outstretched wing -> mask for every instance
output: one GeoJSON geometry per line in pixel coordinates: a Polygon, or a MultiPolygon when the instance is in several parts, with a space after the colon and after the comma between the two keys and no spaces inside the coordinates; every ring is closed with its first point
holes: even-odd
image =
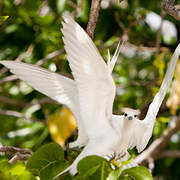
{"type": "Polygon", "coordinates": [[[112,109],[115,93],[115,86],[111,75],[106,64],[92,41],[86,33],[72,18],[68,17],[64,17],[64,21],[62,30],[65,47],[67,54],[67,58],[69,62],[72,72],[78,87],[80,106],[80,111],[83,123],[90,138],[96,137],[105,132],[111,128],[109,119],[110,121],[112,114],[112,109]]]}
{"type": "Polygon", "coordinates": [[[144,134],[139,133],[139,139],[137,144],[137,148],[140,153],[146,146],[152,134],[152,132],[157,114],[164,98],[172,80],[174,73],[176,64],[178,60],[180,53],[180,44],[179,44],[176,49],[172,57],[166,73],[162,83],[159,91],[155,96],[152,102],[149,107],[148,111],[144,120],[143,121],[139,121],[138,132],[145,132],[144,134]]]}
{"type": "Polygon", "coordinates": [[[56,73],[51,72],[43,68],[33,65],[20,62],[10,61],[0,61],[0,63],[9,68],[11,72],[17,75],[20,79],[25,81],[31,86],[38,91],[46,95],[56,101],[67,106],[70,109],[77,119],[79,118],[78,93],[76,85],[74,81],[69,78],[63,76],[56,73]]]}

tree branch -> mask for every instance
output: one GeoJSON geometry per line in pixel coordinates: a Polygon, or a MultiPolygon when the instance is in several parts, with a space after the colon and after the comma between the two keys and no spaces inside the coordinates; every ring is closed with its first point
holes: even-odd
{"type": "Polygon", "coordinates": [[[161,11],[161,21],[160,26],[157,33],[156,40],[156,56],[159,54],[161,42],[161,38],[162,28],[164,18],[166,13],[163,11],[161,11]]]}
{"type": "Polygon", "coordinates": [[[180,20],[180,12],[174,5],[174,0],[163,0],[162,5],[162,9],[167,13],[175,18],[176,20],[180,20]]]}
{"type": "MultiPolygon", "coordinates": [[[[41,66],[42,65],[49,60],[54,58],[65,52],[64,49],[59,49],[61,50],[57,50],[49,54],[44,58],[37,61],[36,64],[36,65],[41,66]]],[[[1,80],[0,79],[0,84],[4,84],[2,83],[13,81],[18,79],[19,78],[15,75],[12,75],[8,76],[4,78],[1,80]]],[[[17,60],[16,58],[15,62],[17,60]]]]}
{"type": "Polygon", "coordinates": [[[14,163],[18,161],[19,160],[21,160],[26,161],[33,153],[31,150],[27,149],[23,149],[11,146],[2,146],[4,147],[0,147],[0,152],[4,152],[3,153],[11,155],[12,157],[9,161],[10,163],[14,163]]]}
{"type": "Polygon", "coordinates": [[[0,110],[0,114],[3,115],[13,116],[19,118],[23,118],[24,117],[23,114],[20,113],[16,111],[6,110],[0,110]]]}
{"type": "Polygon", "coordinates": [[[53,51],[52,53],[48,54],[45,58],[41,59],[36,62],[36,65],[41,66],[42,65],[49,60],[54,58],[65,52],[64,49],[60,49],[60,50],[53,51]]]}
{"type": "Polygon", "coordinates": [[[169,150],[165,151],[159,154],[160,155],[156,158],[159,159],[171,157],[174,158],[180,158],[180,150],[170,150],[168,151],[169,150]]]}
{"type": "MultiPolygon", "coordinates": [[[[34,47],[34,45],[32,44],[28,47],[27,51],[19,55],[14,61],[18,61],[19,62],[23,60],[25,58],[31,55],[33,51],[34,47]]],[[[9,70],[5,67],[3,67],[0,71],[0,75],[1,75],[8,71],[9,70]]]]}
{"type": "Polygon", "coordinates": [[[86,31],[87,31],[87,34],[93,39],[95,28],[98,20],[100,5],[100,0],[92,0],[91,4],[91,8],[90,13],[89,20],[86,31]]]}

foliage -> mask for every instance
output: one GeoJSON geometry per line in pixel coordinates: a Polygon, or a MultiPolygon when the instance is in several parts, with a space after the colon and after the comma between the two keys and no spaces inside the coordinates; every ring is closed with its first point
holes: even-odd
{"type": "MultiPolygon", "coordinates": [[[[123,36],[125,32],[118,24],[117,17],[127,30],[127,37],[133,48],[127,48],[123,50],[117,63],[114,70],[113,75],[117,88],[116,96],[113,109],[114,113],[119,114],[122,107],[129,107],[140,110],[147,101],[151,102],[151,93],[153,97],[158,90],[173,51],[178,42],[177,39],[171,39],[167,44],[162,34],[161,45],[165,47],[158,55],[152,49],[156,44],[157,30],[152,29],[145,20],[146,14],[151,11],[161,14],[161,0],[146,1],[142,0],[125,0],[120,2],[112,0],[102,0],[98,23],[96,28],[94,41],[104,59],[107,60],[107,48],[110,48],[111,57],[115,50],[119,37],[123,36]],[[144,51],[140,47],[147,47],[144,51]],[[158,82],[152,85],[154,81],[158,82]]],[[[12,78],[11,73],[0,66],[0,144],[32,149],[35,153],[28,161],[26,165],[22,162],[18,162],[12,165],[5,158],[9,158],[9,156],[0,155],[0,179],[33,179],[39,176],[43,179],[49,179],[66,167],[73,161],[80,151],[67,150],[65,155],[60,147],[56,144],[50,144],[54,141],[59,143],[57,137],[63,137],[62,133],[52,135],[51,129],[53,121],[58,128],[63,126],[57,112],[62,111],[64,107],[51,101],[40,93],[34,90],[25,83],[19,80],[8,80],[8,78],[12,78]],[[50,123],[49,119],[53,119],[50,123]]],[[[62,13],[67,12],[76,16],[76,20],[85,30],[88,20],[91,2],[90,0],[55,0],[51,1],[35,0],[5,0],[0,3],[0,60],[14,60],[19,57],[23,62],[35,64],[52,52],[63,49],[62,35],[60,31],[62,18],[62,13]],[[22,60],[19,55],[24,56],[22,60]]],[[[122,171],[119,178],[119,173],[120,169],[112,170],[109,162],[97,156],[87,157],[79,162],[78,169],[79,173],[74,179],[104,179],[132,179],[131,175],[136,179],[140,179],[151,178],[147,170],[143,167],[132,168],[122,171]]],[[[179,159],[169,158],[155,161],[154,177],[166,179],[179,179],[180,175],[179,169],[180,163],[179,159]]],[[[66,58],[64,51],[60,54],[48,60],[43,61],[43,67],[70,77],[72,77],[66,58]]],[[[171,113],[167,107],[159,116],[156,123],[150,143],[160,136],[165,129],[169,126],[170,122],[171,113]]],[[[180,148],[179,133],[173,135],[173,137],[167,146],[167,150],[175,150],[180,148]]],[[[179,34],[180,23],[167,15],[166,19],[173,23],[179,34]]],[[[74,133],[68,140],[64,139],[63,143],[72,141],[76,139],[78,133],[74,133]]],[[[173,109],[173,113],[179,113],[179,104],[173,109]]],[[[135,156],[138,154],[134,148],[130,153],[135,156]]],[[[64,179],[73,179],[67,173],[64,179]]],[[[73,125],[73,133],[75,128],[73,125]]]]}
{"type": "MultiPolygon", "coordinates": [[[[117,169],[117,170],[113,170],[109,162],[105,159],[101,157],[97,156],[88,156],[84,158],[79,162],[77,167],[78,171],[78,175],[73,178],[75,180],[81,180],[86,179],[86,180],[90,179],[99,180],[99,179],[104,180],[106,179],[111,180],[122,179],[126,177],[129,177],[133,179],[140,180],[152,180],[152,177],[148,170],[144,167],[135,167],[121,171],[122,167],[118,168],[117,169]],[[117,171],[118,170],[118,173],[116,173],[117,171]]],[[[50,143],[43,146],[36,151],[28,161],[26,167],[27,165],[27,169],[31,171],[34,175],[38,175],[41,179],[46,180],[48,180],[54,177],[66,167],[69,163],[66,159],[65,161],[64,154],[62,148],[58,145],[54,143],[50,143]]],[[[68,175],[66,175],[65,178],[70,179],[72,178],[68,175]]]]}
{"type": "Polygon", "coordinates": [[[9,16],[0,16],[0,24],[2,24],[8,17],[9,16]]]}
{"type": "Polygon", "coordinates": [[[11,164],[7,162],[9,161],[5,159],[1,159],[3,160],[0,160],[0,176],[2,180],[15,180],[13,179],[22,180],[34,180],[36,179],[35,176],[33,176],[28,170],[27,171],[25,166],[22,162],[18,162],[15,164],[11,164]]]}
{"type": "Polygon", "coordinates": [[[38,149],[29,159],[26,166],[27,166],[27,170],[28,169],[34,174],[40,177],[41,179],[46,180],[51,179],[61,171],[67,167],[67,163],[64,158],[64,154],[62,149],[61,149],[59,145],[52,143],[48,144],[47,144],[38,149]]]}

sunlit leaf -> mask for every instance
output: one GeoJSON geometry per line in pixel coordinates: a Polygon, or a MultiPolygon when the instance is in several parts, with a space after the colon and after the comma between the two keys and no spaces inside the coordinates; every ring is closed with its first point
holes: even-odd
{"type": "Polygon", "coordinates": [[[160,84],[164,76],[164,70],[165,66],[164,59],[165,53],[163,52],[157,56],[153,63],[156,68],[158,69],[160,76],[159,82],[160,84]]]}
{"type": "Polygon", "coordinates": [[[84,0],[82,1],[78,1],[79,8],[80,7],[82,7],[78,9],[78,13],[80,14],[78,14],[83,22],[87,22],[88,20],[89,14],[88,16],[89,12],[90,5],[88,0],[84,0]]]}
{"type": "Polygon", "coordinates": [[[60,110],[58,110],[53,114],[51,114],[48,118],[47,122],[49,130],[51,136],[54,141],[62,146],[64,146],[65,143],[67,139],[71,136],[74,131],[75,133],[76,127],[76,121],[70,110],[67,108],[65,107],[60,110]]]}
{"type": "Polygon", "coordinates": [[[153,179],[151,174],[148,169],[142,166],[138,166],[140,167],[134,167],[127,169],[126,169],[123,171],[122,172],[120,176],[120,179],[126,177],[131,177],[132,179],[139,180],[151,180],[153,179]]]}
{"type": "Polygon", "coordinates": [[[57,0],[57,9],[59,13],[62,13],[64,9],[66,4],[66,0],[57,0]]]}
{"type": "Polygon", "coordinates": [[[20,180],[24,180],[22,179],[31,180],[36,180],[35,176],[34,176],[26,169],[25,164],[21,162],[18,162],[14,164],[7,163],[9,162],[6,160],[1,160],[0,163],[0,179],[5,180],[15,180],[13,179],[20,180]]]}
{"type": "Polygon", "coordinates": [[[6,19],[10,16],[0,16],[0,24],[1,24],[6,20],[8,20],[6,19]]]}

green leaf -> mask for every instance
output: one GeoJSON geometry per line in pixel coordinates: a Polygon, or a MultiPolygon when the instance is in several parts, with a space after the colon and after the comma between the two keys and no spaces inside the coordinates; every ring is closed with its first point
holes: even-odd
{"type": "MultiPolygon", "coordinates": [[[[79,3],[82,3],[82,10],[80,12],[80,19],[84,22],[86,23],[88,20],[88,16],[89,18],[88,14],[89,16],[90,5],[88,0],[84,0],[81,2],[79,3]]],[[[80,7],[80,4],[79,5],[80,7]]]]}
{"type": "Polygon", "coordinates": [[[64,154],[63,150],[59,145],[54,143],[50,143],[43,146],[34,153],[29,159],[27,163],[27,168],[36,175],[40,176],[40,178],[44,180],[48,180],[54,177],[55,176],[67,167],[68,163],[66,162],[64,158],[64,154]]]}
{"type": "Polygon", "coordinates": [[[120,174],[118,170],[114,170],[116,171],[112,171],[107,178],[107,180],[118,180],[119,176],[119,174],[120,174]]]}
{"type": "Polygon", "coordinates": [[[0,16],[0,24],[1,24],[10,16],[0,16]]]}
{"type": "Polygon", "coordinates": [[[0,179],[7,180],[12,180],[16,179],[17,180],[22,180],[24,179],[29,180],[34,180],[36,179],[26,168],[23,162],[20,162],[20,161],[14,164],[11,164],[7,162],[9,161],[4,159],[0,161],[0,177],[1,177],[0,179]]]}
{"type": "Polygon", "coordinates": [[[57,0],[57,9],[58,13],[62,13],[64,9],[66,4],[66,0],[57,0]]]}
{"type": "Polygon", "coordinates": [[[151,180],[153,179],[151,174],[148,169],[142,166],[138,166],[140,167],[134,167],[127,169],[126,169],[123,171],[122,172],[120,176],[120,180],[121,179],[125,177],[132,177],[136,180],[151,180]]]}
{"type": "Polygon", "coordinates": [[[111,167],[108,161],[105,159],[101,157],[97,156],[88,156],[84,158],[79,162],[77,167],[79,174],[76,178],[76,179],[80,179],[80,176],[83,179],[88,179],[99,180],[104,180],[106,179],[108,175],[111,170],[111,167]]]}

